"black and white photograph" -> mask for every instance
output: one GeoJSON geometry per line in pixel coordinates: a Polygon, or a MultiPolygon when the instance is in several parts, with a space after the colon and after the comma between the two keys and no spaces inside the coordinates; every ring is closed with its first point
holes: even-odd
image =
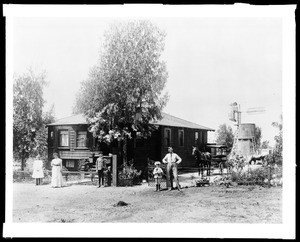
{"type": "Polygon", "coordinates": [[[295,235],[295,41],[295,5],[259,6],[245,4],[225,5],[132,5],[4,5],[3,14],[6,20],[6,178],[4,237],[163,237],[208,238],[271,238],[294,239],[295,235]]]}

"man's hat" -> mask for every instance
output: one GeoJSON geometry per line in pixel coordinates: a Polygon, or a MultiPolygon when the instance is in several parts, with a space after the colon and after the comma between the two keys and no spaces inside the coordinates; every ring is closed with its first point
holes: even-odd
{"type": "Polygon", "coordinates": [[[153,164],[155,165],[159,165],[162,164],[158,161],[157,161],[153,164]]]}

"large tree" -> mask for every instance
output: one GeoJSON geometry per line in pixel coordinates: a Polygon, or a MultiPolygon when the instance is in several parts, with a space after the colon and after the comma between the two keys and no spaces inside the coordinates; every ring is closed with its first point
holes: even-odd
{"type": "Polygon", "coordinates": [[[165,63],[161,59],[161,55],[164,49],[164,41],[166,34],[150,22],[145,20],[136,20],[123,23],[116,23],[111,25],[104,35],[104,41],[101,48],[99,60],[97,64],[91,71],[87,80],[82,83],[81,88],[77,96],[75,107],[75,112],[80,112],[85,114],[90,124],[90,131],[101,140],[111,142],[114,138],[119,137],[125,140],[134,132],[138,131],[144,136],[148,136],[156,127],[149,124],[149,121],[155,121],[161,118],[161,111],[166,104],[168,97],[167,93],[162,93],[168,76],[165,63]]]}
{"type": "Polygon", "coordinates": [[[46,84],[44,72],[36,74],[31,69],[22,75],[14,75],[13,92],[13,149],[14,159],[21,160],[21,169],[24,170],[25,162],[28,157],[38,154],[37,144],[42,143],[39,141],[46,139],[45,135],[41,133],[44,128],[44,122],[45,118],[43,115],[43,107],[45,102],[43,98],[43,89],[46,84]]]}
{"type": "Polygon", "coordinates": [[[229,148],[231,149],[233,145],[234,139],[234,135],[231,127],[226,125],[227,124],[221,124],[218,129],[216,133],[217,134],[216,141],[217,144],[225,145],[229,148]]]}
{"type": "Polygon", "coordinates": [[[35,156],[38,154],[40,155],[43,160],[47,160],[48,154],[48,129],[46,126],[46,125],[55,121],[54,114],[54,106],[52,106],[50,110],[46,112],[43,112],[42,117],[42,124],[40,128],[36,131],[35,142],[35,146],[31,155],[31,156],[35,156]]]}

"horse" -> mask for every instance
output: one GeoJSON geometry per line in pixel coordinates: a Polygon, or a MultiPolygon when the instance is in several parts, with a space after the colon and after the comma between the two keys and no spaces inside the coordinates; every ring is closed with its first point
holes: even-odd
{"type": "Polygon", "coordinates": [[[207,171],[207,175],[210,176],[211,163],[212,157],[210,153],[208,152],[201,152],[197,147],[193,147],[192,154],[195,157],[196,161],[196,165],[199,169],[198,170],[198,174],[200,177],[200,172],[203,178],[204,169],[205,167],[207,171]]]}

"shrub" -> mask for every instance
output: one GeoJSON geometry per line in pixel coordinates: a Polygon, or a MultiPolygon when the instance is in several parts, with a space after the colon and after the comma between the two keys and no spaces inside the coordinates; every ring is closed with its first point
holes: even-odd
{"type": "Polygon", "coordinates": [[[235,168],[236,171],[242,171],[246,164],[246,158],[241,155],[236,154],[232,156],[227,163],[228,166],[232,168],[235,168]]]}
{"type": "Polygon", "coordinates": [[[131,179],[133,180],[133,184],[140,184],[141,180],[140,178],[142,171],[138,171],[137,169],[133,167],[133,165],[125,165],[121,166],[123,167],[121,171],[118,174],[118,178],[122,180],[127,179],[131,179]]]}
{"type": "Polygon", "coordinates": [[[271,154],[267,155],[264,159],[264,161],[267,163],[265,164],[274,165],[282,165],[282,155],[278,152],[274,152],[271,154]]]}
{"type": "Polygon", "coordinates": [[[234,182],[238,182],[245,179],[245,173],[244,173],[240,171],[232,171],[231,176],[231,180],[234,182]]]}
{"type": "Polygon", "coordinates": [[[250,184],[248,183],[260,185],[269,183],[269,178],[271,182],[271,185],[276,185],[280,183],[282,183],[282,168],[276,165],[274,166],[269,167],[267,166],[263,166],[259,168],[255,169],[251,169],[246,172],[238,171],[233,171],[231,174],[231,180],[240,184],[250,184]],[[270,170],[270,177],[269,176],[269,168],[270,170]]]}

